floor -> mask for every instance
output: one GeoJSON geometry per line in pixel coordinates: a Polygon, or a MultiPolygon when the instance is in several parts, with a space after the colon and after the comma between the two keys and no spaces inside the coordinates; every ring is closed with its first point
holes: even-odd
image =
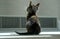
{"type": "MultiPolygon", "coordinates": [[[[14,30],[13,29],[0,29],[0,39],[60,39],[60,31],[57,30],[57,29],[53,29],[51,30],[50,29],[48,30],[48,29],[43,29],[44,31],[41,32],[39,35],[19,35],[14,32],[15,31],[15,29],[14,30]],[[46,31],[45,31],[46,30],[46,31]]],[[[22,29],[22,30],[20,29],[20,30],[16,29],[16,31],[19,31],[19,32],[25,32],[25,29],[22,29]],[[21,31],[20,31],[21,30],[21,31]]]]}

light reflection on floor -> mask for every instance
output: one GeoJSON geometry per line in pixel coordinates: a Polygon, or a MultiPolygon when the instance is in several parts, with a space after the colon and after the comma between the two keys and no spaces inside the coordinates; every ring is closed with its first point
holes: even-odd
{"type": "MultiPolygon", "coordinates": [[[[43,34],[47,35],[51,35],[50,34],[54,35],[58,34],[56,35],[60,35],[60,32],[41,32],[40,35],[45,35],[43,34]]],[[[9,33],[5,32],[6,33],[2,32],[4,33],[0,33],[0,35],[19,35],[14,32],[7,32],[9,33]]]]}
{"type": "Polygon", "coordinates": [[[0,38],[26,38],[37,37],[54,37],[60,36],[60,32],[41,32],[40,35],[19,35],[14,32],[4,32],[6,33],[2,32],[4,33],[0,33],[0,38]],[[56,36],[56,35],[57,35],[58,36],[56,36]]]}
{"type": "Polygon", "coordinates": [[[53,37],[50,35],[19,35],[14,32],[9,32],[11,33],[0,33],[0,38],[26,38],[37,37],[53,37]]]}
{"type": "Polygon", "coordinates": [[[48,34],[57,35],[55,34],[60,35],[60,32],[42,32],[39,34],[48,34]]]}

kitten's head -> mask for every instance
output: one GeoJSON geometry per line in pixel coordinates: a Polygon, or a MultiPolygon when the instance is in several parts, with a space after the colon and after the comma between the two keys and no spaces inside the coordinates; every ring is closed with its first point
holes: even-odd
{"type": "Polygon", "coordinates": [[[37,3],[36,5],[33,4],[32,6],[32,1],[30,1],[30,3],[27,9],[27,12],[30,13],[36,13],[36,11],[37,11],[40,4],[41,3],[37,3]]]}

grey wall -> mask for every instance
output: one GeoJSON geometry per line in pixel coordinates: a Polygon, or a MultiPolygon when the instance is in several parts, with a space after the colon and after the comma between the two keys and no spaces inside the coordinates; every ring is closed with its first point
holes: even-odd
{"type": "Polygon", "coordinates": [[[58,14],[58,2],[57,1],[59,0],[40,0],[41,5],[40,6],[40,11],[39,12],[41,13],[37,13],[41,16],[56,16],[57,18],[58,14]]]}
{"type": "MultiPolygon", "coordinates": [[[[27,8],[30,0],[0,0],[0,15],[13,15],[18,16],[16,15],[21,16],[26,16],[27,13],[26,8],[26,6],[27,8]]],[[[57,8],[58,5],[57,0],[32,0],[33,4],[35,4],[39,2],[40,4],[41,2],[41,4],[37,13],[37,15],[42,16],[58,16],[58,6],[57,8]]]]}
{"type": "Polygon", "coordinates": [[[25,9],[28,4],[27,5],[26,0],[0,0],[0,15],[25,15],[25,9]]]}
{"type": "MultiPolygon", "coordinates": [[[[16,15],[21,16],[26,16],[27,12],[26,11],[26,6],[27,8],[30,0],[0,0],[0,15],[14,15],[18,16],[16,15]]],[[[40,0],[39,1],[40,3],[40,0]]],[[[35,1],[34,0],[34,2],[35,2],[35,1]]],[[[37,1],[36,0],[36,2],[37,2],[37,1]]]]}
{"type": "Polygon", "coordinates": [[[57,23],[58,26],[59,31],[60,29],[60,0],[57,0],[58,4],[58,23],[57,21],[58,25],[57,23]]]}
{"type": "Polygon", "coordinates": [[[58,17],[60,21],[60,0],[58,0],[58,17]]]}

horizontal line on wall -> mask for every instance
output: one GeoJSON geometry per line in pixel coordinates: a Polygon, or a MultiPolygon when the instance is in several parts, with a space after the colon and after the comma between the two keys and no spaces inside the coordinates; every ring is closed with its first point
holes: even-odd
{"type": "MultiPolygon", "coordinates": [[[[27,16],[21,15],[0,15],[2,17],[25,17],[27,16]]],[[[43,17],[52,18],[59,18],[56,16],[37,16],[40,17],[45,18],[43,17]]]]}

